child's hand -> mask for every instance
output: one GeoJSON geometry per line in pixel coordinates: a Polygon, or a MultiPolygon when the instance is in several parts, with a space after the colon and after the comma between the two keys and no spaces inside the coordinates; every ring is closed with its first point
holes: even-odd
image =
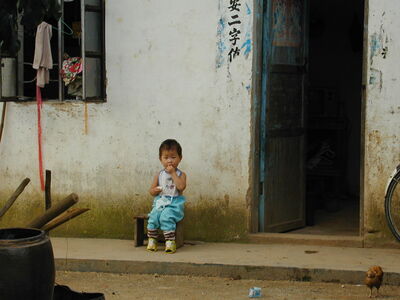
{"type": "Polygon", "coordinates": [[[167,166],[165,169],[166,172],[170,174],[175,172],[175,168],[172,166],[167,166]]]}
{"type": "Polygon", "coordinates": [[[161,186],[157,186],[153,188],[152,188],[150,192],[152,195],[157,195],[162,191],[162,187],[161,186]]]}

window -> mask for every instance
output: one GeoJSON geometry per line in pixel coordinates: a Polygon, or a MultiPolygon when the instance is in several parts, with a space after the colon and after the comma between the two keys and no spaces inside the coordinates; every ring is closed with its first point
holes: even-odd
{"type": "MultiPolygon", "coordinates": [[[[105,101],[106,97],[105,62],[105,36],[104,24],[105,0],[60,0],[62,7],[62,16],[58,22],[53,20],[44,20],[52,26],[51,50],[53,61],[53,68],[50,72],[50,82],[42,90],[43,100],[75,101],[105,101]],[[73,72],[64,72],[68,70],[73,72]]],[[[36,77],[36,71],[32,67],[35,45],[35,32],[27,32],[19,27],[19,39],[21,43],[21,48],[17,57],[2,57],[2,99],[6,101],[35,101],[36,77]]]]}

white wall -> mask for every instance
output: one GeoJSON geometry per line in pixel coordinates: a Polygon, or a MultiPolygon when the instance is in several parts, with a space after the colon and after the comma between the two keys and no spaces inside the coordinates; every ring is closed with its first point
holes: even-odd
{"type": "Polygon", "coordinates": [[[365,105],[366,109],[365,115],[366,119],[365,126],[365,171],[364,190],[365,226],[367,240],[387,236],[391,237],[386,226],[383,203],[387,181],[391,172],[400,162],[400,137],[399,133],[400,123],[400,70],[399,66],[400,58],[400,2],[396,0],[369,0],[368,29],[368,38],[367,71],[366,77],[367,85],[367,96],[365,105]]]}
{"type": "MultiPolygon", "coordinates": [[[[228,194],[235,204],[245,207],[245,197],[248,187],[250,144],[250,124],[252,51],[246,55],[244,51],[230,63],[226,62],[229,49],[229,27],[226,23],[232,14],[228,11],[229,1],[205,0],[200,1],[174,0],[121,0],[106,2],[106,37],[107,103],[89,104],[88,135],[84,135],[84,103],[45,103],[42,110],[43,127],[44,167],[53,171],[53,192],[62,195],[75,191],[83,199],[111,203],[119,198],[146,195],[153,175],[160,167],[158,160],[158,146],[165,138],[176,138],[183,146],[183,160],[180,167],[188,174],[188,193],[191,201],[198,201],[200,195],[214,200],[228,194]],[[222,17],[225,27],[218,25],[222,17]]],[[[40,191],[38,171],[36,108],[35,103],[24,104],[9,103],[4,133],[0,148],[0,191],[8,192],[14,189],[24,177],[30,177],[32,181],[26,192],[36,196],[40,191]]],[[[247,37],[251,42],[252,20],[252,2],[243,0],[240,14],[241,26],[241,46],[247,37]]]]}

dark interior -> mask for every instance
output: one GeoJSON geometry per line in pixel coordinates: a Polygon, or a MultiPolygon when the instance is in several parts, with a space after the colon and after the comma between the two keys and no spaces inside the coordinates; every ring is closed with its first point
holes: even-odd
{"type": "Polygon", "coordinates": [[[360,180],[360,156],[362,69],[363,51],[363,17],[364,5],[363,0],[350,1],[342,0],[310,0],[309,49],[308,98],[306,110],[307,129],[306,178],[306,227],[293,232],[304,233],[342,235],[359,235],[360,180]]]}

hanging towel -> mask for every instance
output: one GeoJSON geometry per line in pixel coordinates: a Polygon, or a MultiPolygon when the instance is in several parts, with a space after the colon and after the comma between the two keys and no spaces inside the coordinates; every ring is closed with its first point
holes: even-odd
{"type": "Polygon", "coordinates": [[[42,87],[49,83],[49,69],[52,69],[53,65],[53,61],[51,51],[50,41],[52,36],[52,26],[46,22],[42,22],[42,23],[38,25],[36,34],[35,45],[35,51],[34,55],[33,68],[37,70],[37,86],[42,87]]]}

